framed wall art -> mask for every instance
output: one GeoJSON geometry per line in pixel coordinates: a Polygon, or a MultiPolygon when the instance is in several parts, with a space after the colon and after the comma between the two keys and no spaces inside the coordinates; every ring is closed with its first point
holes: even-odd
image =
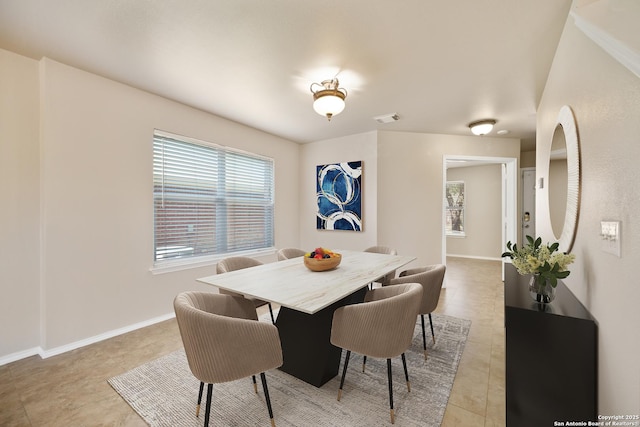
{"type": "Polygon", "coordinates": [[[339,230],[362,231],[362,161],[355,161],[331,164],[321,165],[316,166],[316,191],[317,203],[316,224],[318,230],[339,230]]]}

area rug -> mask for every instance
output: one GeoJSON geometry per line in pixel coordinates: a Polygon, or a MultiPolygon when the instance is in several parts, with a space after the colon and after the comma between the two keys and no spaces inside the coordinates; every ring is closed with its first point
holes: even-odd
{"type": "MultiPolygon", "coordinates": [[[[386,426],[390,425],[386,360],[368,358],[366,372],[362,373],[362,356],[352,353],[341,400],[336,400],[339,383],[339,376],[331,380],[322,387],[317,388],[276,369],[266,372],[276,425],[282,427],[386,426]]],[[[424,361],[420,323],[418,318],[412,344],[406,355],[412,391],[407,392],[402,365],[399,357],[392,361],[395,416],[395,426],[440,426],[467,337],[471,322],[453,317],[433,314],[436,343],[432,344],[428,322],[426,316],[428,359],[424,361]]],[[[179,350],[108,380],[110,385],[152,427],[201,426],[204,418],[204,397],[200,417],[194,417],[199,381],[191,374],[183,351],[179,350]]],[[[254,393],[250,378],[248,378],[228,383],[214,385],[210,425],[227,427],[269,425],[268,414],[262,388],[258,386],[259,394],[254,393]]]]}

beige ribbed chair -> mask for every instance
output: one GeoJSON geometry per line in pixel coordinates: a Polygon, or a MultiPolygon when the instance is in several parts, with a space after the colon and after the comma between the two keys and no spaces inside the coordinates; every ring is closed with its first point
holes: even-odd
{"type": "Polygon", "coordinates": [[[255,374],[260,373],[271,424],[275,425],[266,379],[264,372],[281,366],[283,362],[281,346],[278,330],[274,325],[258,321],[255,307],[251,301],[241,297],[204,292],[182,292],[174,299],[174,310],[191,372],[200,381],[196,417],[199,415],[204,383],[208,383],[204,427],[209,423],[213,384],[232,381],[251,376],[256,394],[257,390],[255,374]]]}
{"type": "Polygon", "coordinates": [[[338,394],[338,401],[341,397],[347,368],[352,350],[365,356],[387,359],[387,367],[391,424],[395,422],[392,381],[391,358],[401,354],[408,391],[410,392],[410,385],[405,355],[404,353],[411,343],[415,326],[415,320],[417,315],[422,293],[422,285],[415,283],[373,289],[367,292],[364,303],[344,306],[337,309],[334,313],[330,340],[332,344],[343,349],[347,350],[338,394]]]}
{"type": "Polygon", "coordinates": [[[406,270],[400,273],[398,278],[395,278],[390,281],[390,285],[396,285],[406,283],[420,283],[423,287],[423,294],[419,312],[421,319],[424,355],[426,361],[427,353],[424,315],[428,313],[433,342],[435,343],[435,337],[431,313],[437,308],[447,266],[440,264],[406,270]]]}
{"type": "Polygon", "coordinates": [[[306,252],[304,250],[296,248],[283,248],[279,250],[278,249],[277,255],[278,261],[280,261],[298,257],[304,256],[306,252]]]}
{"type": "MultiPolygon", "coordinates": [[[[237,256],[233,257],[229,257],[222,260],[217,263],[216,270],[217,274],[220,274],[251,267],[263,265],[263,263],[253,258],[241,256],[237,256]]],[[[271,303],[266,301],[251,297],[244,297],[253,302],[256,308],[260,307],[264,305],[268,305],[272,323],[275,324],[275,320],[271,303]]],[[[244,295],[223,289],[219,289],[220,294],[239,296],[243,296],[244,295]]]]}
{"type": "MultiPolygon", "coordinates": [[[[393,248],[385,246],[371,246],[373,247],[365,248],[364,252],[376,253],[392,255],[398,255],[397,250],[393,248]]],[[[396,276],[396,272],[395,270],[382,277],[375,280],[375,282],[379,283],[383,286],[388,285],[390,280],[396,276]]]]}

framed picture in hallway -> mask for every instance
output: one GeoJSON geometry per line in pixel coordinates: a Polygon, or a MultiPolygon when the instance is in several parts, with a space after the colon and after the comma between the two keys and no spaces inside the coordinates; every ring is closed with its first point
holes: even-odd
{"type": "Polygon", "coordinates": [[[316,228],[320,230],[339,230],[362,231],[362,161],[347,162],[321,165],[316,166],[316,195],[317,201],[316,228]]]}

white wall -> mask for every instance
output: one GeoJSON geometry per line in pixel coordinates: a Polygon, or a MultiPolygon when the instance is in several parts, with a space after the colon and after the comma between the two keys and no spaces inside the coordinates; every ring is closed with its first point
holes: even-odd
{"type": "Polygon", "coordinates": [[[521,153],[521,159],[519,167],[522,168],[536,167],[536,151],[524,151],[522,152],[521,153]]]}
{"type": "MultiPolygon", "coordinates": [[[[537,177],[548,177],[548,155],[558,113],[562,105],[568,105],[574,110],[580,140],[581,162],[581,197],[576,239],[572,252],[578,257],[571,268],[571,274],[565,281],[596,319],[599,327],[599,379],[599,414],[640,414],[640,334],[637,329],[640,324],[638,266],[640,262],[640,200],[638,196],[640,145],[640,79],[606,53],[575,27],[573,18],[569,17],[559,44],[539,108],[537,122],[537,177]],[[606,219],[622,221],[622,256],[619,258],[601,251],[600,221],[606,219]]],[[[545,188],[538,190],[536,208],[538,233],[545,239],[553,239],[548,211],[547,193],[545,188]]],[[[552,354],[548,363],[554,363],[552,354]]]]}
{"type": "Polygon", "coordinates": [[[430,134],[403,132],[379,131],[378,139],[378,239],[396,247],[401,254],[412,254],[419,258],[413,264],[424,265],[442,262],[443,160],[444,155],[454,156],[458,155],[471,156],[520,158],[520,139],[430,134]]]}
{"type": "Polygon", "coordinates": [[[492,164],[479,166],[451,168],[447,169],[447,181],[465,181],[465,237],[447,236],[446,245],[448,255],[495,259],[501,259],[500,255],[504,250],[502,242],[502,164],[492,164]]]}
{"type": "Polygon", "coordinates": [[[40,249],[39,236],[39,116],[38,62],[0,49],[0,243],[0,330],[0,356],[20,351],[27,351],[39,345],[39,255],[40,249]]]}
{"type": "MultiPolygon", "coordinates": [[[[442,262],[442,171],[444,155],[472,155],[494,157],[519,157],[520,144],[519,139],[440,135],[384,131],[377,131],[303,145],[301,149],[300,207],[301,217],[300,229],[301,247],[308,250],[318,246],[359,250],[374,245],[384,245],[394,247],[402,254],[412,254],[419,258],[412,264],[419,265],[438,263],[442,262]],[[315,214],[317,206],[315,196],[315,165],[363,159],[363,209],[364,231],[360,233],[344,231],[324,231],[315,229],[315,214]]],[[[496,258],[494,243],[489,243],[491,256],[496,258]]],[[[498,222],[499,220],[500,192],[498,191],[498,222]]],[[[496,234],[499,243],[501,236],[499,226],[496,234]]]]}
{"type": "Polygon", "coordinates": [[[301,146],[300,168],[300,248],[309,251],[319,246],[337,249],[361,250],[379,244],[383,245],[387,243],[377,241],[377,232],[378,228],[377,213],[378,200],[377,195],[377,159],[376,132],[371,132],[351,136],[320,141],[301,146]],[[335,230],[316,230],[316,224],[317,201],[316,196],[316,165],[355,161],[363,160],[362,202],[363,232],[335,230]]]}
{"type": "Polygon", "coordinates": [[[211,289],[194,281],[199,277],[214,274],[214,266],[156,275],[150,273],[153,258],[152,137],[154,128],[255,152],[275,159],[276,199],[276,246],[298,243],[298,200],[298,176],[299,144],[288,141],[86,72],[46,59],[38,63],[9,54],[10,60],[1,70],[3,112],[7,111],[5,104],[33,98],[40,87],[41,103],[40,156],[37,147],[37,102],[27,102],[20,113],[12,112],[15,123],[7,131],[14,141],[2,135],[1,148],[11,151],[10,161],[17,164],[3,172],[11,186],[3,192],[20,194],[19,203],[0,224],[3,234],[18,224],[12,243],[21,250],[8,273],[2,273],[2,304],[11,304],[16,308],[1,313],[2,348],[1,357],[38,345],[47,352],[142,322],[171,314],[173,297],[184,289],[211,289]],[[14,334],[15,324],[26,338],[5,342],[4,336],[14,334]],[[4,81],[8,76],[20,84],[4,95],[4,81]],[[41,259],[36,257],[39,232],[42,238],[41,259]],[[37,216],[37,199],[41,205],[41,221],[37,216]]]}

